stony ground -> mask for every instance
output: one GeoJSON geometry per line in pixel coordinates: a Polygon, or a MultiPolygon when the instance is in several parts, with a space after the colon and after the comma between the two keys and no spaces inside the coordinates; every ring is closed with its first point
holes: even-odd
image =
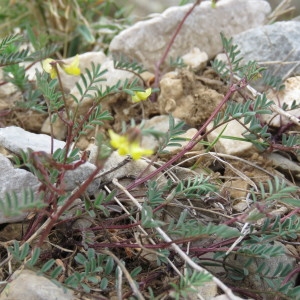
{"type": "MultiPolygon", "coordinates": [[[[239,216],[245,216],[257,209],[249,200],[249,190],[279,175],[290,186],[299,187],[300,173],[299,156],[287,154],[282,151],[259,151],[249,143],[225,138],[218,141],[207,153],[207,143],[211,143],[221,134],[241,138],[244,127],[237,122],[211,132],[206,139],[206,144],[199,144],[178,161],[166,174],[156,177],[156,182],[163,183],[170,178],[174,184],[201,175],[209,176],[212,183],[218,187],[218,193],[201,198],[201,203],[196,199],[179,198],[168,204],[161,214],[161,220],[168,223],[171,219],[178,220],[183,210],[204,226],[211,222],[218,224],[227,223],[239,216]]],[[[123,93],[110,99],[102,106],[114,116],[114,120],[106,123],[103,129],[112,129],[117,132],[121,131],[123,122],[129,123],[133,119],[138,123],[146,119],[145,128],[154,128],[165,133],[169,129],[169,112],[176,118],[176,122],[185,121],[184,138],[191,138],[209,117],[228,90],[228,84],[211,67],[210,61],[222,51],[218,33],[224,24],[216,22],[214,28],[207,28],[212,21],[205,16],[200,17],[206,20],[207,25],[197,23],[198,16],[187,21],[185,30],[174,45],[172,56],[182,56],[187,66],[182,68],[171,68],[164,65],[159,83],[160,90],[155,101],[147,101],[133,105],[129,96],[123,93]]],[[[174,270],[170,264],[157,264],[156,249],[151,240],[153,229],[142,233],[135,229],[128,229],[130,222],[124,221],[128,210],[139,219],[138,211],[129,201],[128,195],[120,193],[120,204],[109,203],[110,218],[105,219],[101,213],[94,219],[86,214],[77,224],[70,222],[58,226],[49,237],[49,242],[43,250],[44,256],[54,256],[57,263],[73,270],[72,256],[81,251],[85,254],[84,245],[78,243],[80,234],[85,232],[82,228],[101,227],[92,238],[95,245],[107,245],[102,253],[114,255],[123,260],[130,272],[141,265],[142,271],[137,280],[155,291],[158,299],[174,299],[169,284],[176,279],[176,268],[182,270],[185,262],[172,251],[174,270]],[[123,247],[113,247],[123,243],[123,247]]],[[[300,101],[300,91],[299,63],[281,64],[298,60],[300,51],[299,39],[295,38],[300,31],[300,22],[291,21],[266,25],[270,11],[269,6],[253,6],[247,8],[244,16],[241,8],[245,3],[237,1],[236,7],[228,6],[229,11],[222,12],[223,19],[233,20],[231,24],[225,20],[226,30],[240,47],[246,61],[254,59],[270,67],[270,71],[284,78],[286,89],[280,93],[268,92],[268,97],[280,108],[283,102],[288,104],[295,100],[300,101]],[[240,11],[240,19],[231,16],[236,16],[240,11]]],[[[41,133],[49,134],[49,122],[47,115],[20,109],[11,109],[13,102],[21,96],[9,84],[0,92],[1,120],[0,138],[1,152],[1,192],[6,189],[20,189],[25,186],[37,187],[39,183],[32,174],[22,169],[13,169],[7,158],[28,147],[39,152],[47,149],[50,139],[42,141],[41,133]]],[[[282,239],[271,243],[271,245],[285,248],[285,255],[265,260],[257,259],[250,270],[251,274],[238,283],[226,275],[227,270],[220,265],[209,264],[213,259],[212,252],[204,251],[208,246],[229,248],[236,240],[223,240],[210,235],[193,240],[188,246],[184,239],[178,242],[184,251],[199,259],[199,266],[203,262],[208,270],[220,278],[234,292],[243,298],[217,297],[223,292],[215,283],[199,288],[197,298],[187,294],[186,299],[275,299],[273,294],[262,294],[270,287],[253,275],[261,263],[267,263],[269,270],[275,271],[279,264],[291,265],[296,271],[300,256],[299,237],[291,241],[282,239]]],[[[163,17],[151,20],[147,23],[134,25],[114,39],[110,47],[111,53],[123,54],[144,63],[150,72],[141,75],[150,86],[155,81],[155,65],[183,13],[178,8],[163,17]],[[152,50],[153,36],[160,37],[152,50]]],[[[130,162],[106,174],[106,170],[112,170],[124,159],[115,154],[107,162],[101,178],[101,187],[111,189],[116,186],[112,180],[116,177],[123,186],[128,186],[145,168],[146,162],[130,162]]],[[[27,278],[46,292],[38,295],[35,299],[52,299],[54,287],[47,281],[38,283],[34,273],[29,272],[10,285],[10,292],[6,290],[1,294],[0,299],[33,299],[34,287],[26,291],[27,278]],[[17,290],[22,290],[22,295],[12,294],[17,290]],[[26,286],[19,287],[23,280],[26,286]]],[[[128,299],[132,297],[130,283],[123,283],[121,296],[115,288],[114,273],[109,278],[109,288],[102,292],[91,284],[91,292],[63,294],[58,290],[56,296],[60,299],[128,299]]],[[[1,228],[2,262],[6,257],[6,244],[13,240],[20,240],[30,222],[30,218],[27,214],[12,220],[0,214],[1,228]]],[[[113,84],[120,79],[133,79],[132,73],[113,69],[111,57],[97,52],[80,54],[80,64],[86,67],[92,62],[99,62],[108,69],[107,82],[113,84]]],[[[296,119],[290,119],[275,112],[269,119],[262,121],[270,123],[275,136],[283,127],[299,134],[299,108],[288,112],[296,119]]],[[[76,174],[71,172],[66,185],[68,191],[74,190],[78,184],[87,178],[95,168],[91,154],[88,165],[76,174]]],[[[269,215],[285,217],[295,210],[293,206],[279,204],[267,211],[269,215]]],[[[65,124],[57,122],[54,129],[57,146],[63,145],[66,138],[65,124]]],[[[181,150],[186,143],[170,149],[171,153],[159,156],[156,163],[150,168],[157,168],[181,150]]],[[[83,152],[88,149],[92,154],[91,145],[96,132],[92,131],[77,143],[83,152]]],[[[229,254],[226,264],[238,266],[243,271],[245,258],[229,254]]],[[[241,102],[247,97],[254,98],[250,90],[233,95],[232,100],[241,102]]],[[[145,184],[131,192],[138,201],[146,196],[145,184]]],[[[65,88],[73,94],[76,78],[65,76],[65,88]]],[[[99,180],[91,185],[88,194],[93,200],[100,184],[99,180]]],[[[156,149],[155,139],[144,138],[141,145],[156,149]]],[[[3,264],[1,280],[6,280],[11,267],[3,264]]],[[[80,107],[83,116],[92,105],[88,101],[80,107]]],[[[259,92],[265,91],[262,82],[256,82],[255,89],[259,92]]],[[[141,286],[144,295],[138,299],[150,299],[149,292],[141,286]]],[[[242,217],[235,228],[242,232],[243,222],[242,217]]],[[[212,16],[208,7],[206,12],[210,18],[222,19],[218,15],[212,16]]],[[[67,106],[74,107],[72,99],[68,98],[67,106]]],[[[297,272],[291,279],[297,284],[297,272]]],[[[84,207],[79,199],[78,207],[84,207]]],[[[34,73],[29,71],[34,81],[34,73]]]]}

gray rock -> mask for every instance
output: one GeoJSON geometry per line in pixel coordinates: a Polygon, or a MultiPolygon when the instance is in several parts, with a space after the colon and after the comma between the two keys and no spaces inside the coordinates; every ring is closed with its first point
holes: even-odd
{"type": "MultiPolygon", "coordinates": [[[[270,11],[270,6],[267,2],[260,0],[244,1],[246,0],[222,0],[217,3],[216,9],[212,9],[210,1],[201,3],[187,19],[179,34],[177,36],[168,57],[176,58],[187,53],[194,47],[198,47],[207,53],[210,58],[214,57],[222,49],[220,35],[220,31],[224,32],[228,37],[244,31],[250,28],[256,27],[264,24],[266,20],[266,16],[270,11]]],[[[117,56],[123,55],[133,60],[141,62],[148,70],[153,70],[156,63],[160,59],[168,44],[172,35],[180,22],[193,4],[189,4],[178,7],[170,7],[160,15],[148,20],[139,22],[122,32],[112,40],[109,50],[113,54],[117,56]]]]}
{"type": "MultiPolygon", "coordinates": [[[[43,151],[50,154],[51,146],[51,137],[47,135],[43,134],[36,134],[26,131],[20,127],[12,126],[4,128],[0,128],[0,146],[1,146],[16,154],[20,154],[21,150],[25,151],[29,148],[35,151],[43,151]]],[[[65,146],[65,142],[54,139],[54,151],[65,146]]]]}
{"type": "Polygon", "coordinates": [[[58,300],[56,299],[65,300],[71,300],[76,298],[71,290],[61,287],[55,284],[48,279],[42,276],[38,276],[37,274],[32,271],[27,270],[23,270],[20,272],[15,272],[12,277],[12,281],[7,284],[5,288],[2,292],[0,296],[0,300],[46,300],[58,300]]]}
{"type": "MultiPolygon", "coordinates": [[[[136,160],[131,160],[123,166],[122,164],[126,158],[125,156],[120,156],[115,150],[110,156],[105,163],[104,167],[101,171],[98,176],[100,177],[103,182],[111,182],[115,178],[119,179],[126,178],[136,178],[142,174],[145,176],[157,169],[153,166],[150,166],[146,161],[142,159],[136,160]],[[121,166],[116,169],[119,164],[121,166]],[[110,170],[114,170],[111,173],[110,170]]],[[[156,180],[160,184],[166,184],[166,179],[161,173],[155,177],[151,180],[156,180]]]]}
{"type": "MultiPolygon", "coordinates": [[[[64,178],[63,185],[65,190],[68,191],[72,191],[86,180],[96,168],[96,166],[89,162],[87,162],[76,168],[77,169],[67,171],[64,178]]],[[[93,194],[97,192],[99,189],[100,184],[101,180],[99,179],[100,178],[96,179],[88,186],[87,191],[89,194],[93,194]]]]}
{"type": "MultiPolygon", "coordinates": [[[[37,191],[40,184],[36,177],[32,174],[25,170],[13,168],[11,162],[4,156],[0,153],[0,201],[5,201],[5,194],[15,192],[18,200],[22,201],[22,196],[25,189],[27,190],[32,189],[37,198],[37,191]]],[[[18,215],[14,216],[5,216],[1,210],[0,213],[0,224],[5,223],[16,222],[24,220],[28,213],[24,212],[18,215]]]]}
{"type": "Polygon", "coordinates": [[[299,37],[300,27],[300,22],[289,21],[287,22],[278,22],[271,25],[267,25],[262,27],[250,29],[233,37],[233,43],[238,45],[241,52],[240,54],[244,59],[245,62],[252,60],[259,62],[261,66],[264,66],[264,62],[270,62],[265,65],[270,73],[285,79],[293,74],[299,74],[300,70],[300,63],[295,61],[299,61],[300,53],[300,41],[299,37]],[[294,62],[295,63],[282,64],[282,62],[294,62]]]}
{"type": "MultiPolygon", "coordinates": [[[[169,116],[167,115],[158,115],[160,116],[155,116],[148,120],[145,120],[144,124],[143,129],[152,129],[166,134],[169,129],[169,116]]],[[[155,150],[159,147],[159,142],[151,135],[143,135],[141,144],[143,148],[155,150]]],[[[178,124],[181,120],[177,118],[174,118],[175,124],[178,124]]]]}

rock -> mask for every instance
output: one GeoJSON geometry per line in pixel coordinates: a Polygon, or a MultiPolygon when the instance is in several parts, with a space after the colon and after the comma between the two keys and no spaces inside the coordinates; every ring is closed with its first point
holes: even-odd
{"type": "MultiPolygon", "coordinates": [[[[139,0],[134,0],[130,1],[126,1],[126,6],[129,6],[131,16],[135,16],[142,17],[147,15],[151,13],[160,12],[167,8],[167,7],[172,6],[178,5],[178,0],[171,0],[157,1],[159,0],[153,1],[148,1],[142,2],[139,0]]],[[[125,4],[123,0],[116,0],[115,2],[120,6],[123,8],[125,4]]]]}
{"type": "Polygon", "coordinates": [[[291,174],[299,178],[300,178],[300,168],[299,164],[283,156],[278,153],[270,153],[267,158],[272,162],[275,168],[288,175],[292,175],[291,174]]]}
{"type": "MultiPolygon", "coordinates": [[[[63,182],[63,186],[66,191],[71,191],[78,187],[81,184],[87,179],[96,168],[97,167],[89,162],[86,162],[77,168],[73,170],[70,170],[65,173],[65,176],[63,182]]],[[[95,194],[99,189],[100,184],[101,180],[98,178],[93,181],[88,187],[86,191],[90,194],[95,194]]]]}
{"type": "Polygon", "coordinates": [[[251,60],[255,60],[262,66],[264,66],[264,62],[275,62],[270,64],[265,64],[269,72],[281,78],[287,78],[292,73],[296,74],[300,72],[300,66],[298,62],[300,54],[300,41],[299,36],[300,26],[300,22],[290,21],[285,22],[278,22],[273,24],[251,29],[234,36],[233,39],[233,43],[238,45],[240,51],[240,56],[244,58],[243,62],[247,62],[251,60]],[[282,64],[282,62],[294,62],[295,63],[287,64],[282,64]]]}
{"type": "MultiPolygon", "coordinates": [[[[221,137],[217,142],[215,146],[216,152],[237,156],[251,156],[255,152],[257,152],[257,150],[252,143],[229,139],[221,137]]],[[[213,131],[208,134],[207,138],[210,143],[214,141],[221,133],[224,129],[223,136],[230,136],[240,138],[244,138],[242,134],[245,132],[245,128],[236,120],[233,120],[223,125],[218,127],[213,131]],[[227,128],[224,130],[225,126],[227,128]]],[[[213,121],[207,127],[207,131],[210,131],[213,127],[213,121]]],[[[243,122],[243,119],[240,120],[243,122]]]]}
{"type": "MultiPolygon", "coordinates": [[[[184,299],[194,300],[201,299],[206,300],[210,300],[214,299],[214,296],[218,295],[218,288],[217,284],[213,281],[212,280],[208,282],[204,282],[203,284],[196,287],[193,287],[192,291],[187,291],[185,294],[184,299]],[[201,298],[199,298],[199,295],[201,295],[201,298]]],[[[176,299],[178,295],[174,295],[171,291],[170,293],[170,298],[172,299],[176,299]]]]}
{"type": "MultiPolygon", "coordinates": [[[[135,78],[135,75],[131,72],[125,70],[115,69],[114,66],[114,62],[111,60],[106,60],[101,66],[101,70],[107,70],[101,77],[103,80],[96,83],[92,86],[95,88],[101,89],[103,93],[107,87],[111,87],[119,82],[119,81],[123,83],[127,79],[129,82],[135,78]]],[[[90,108],[91,104],[94,99],[86,97],[80,101],[79,110],[78,114],[83,114],[90,108]]],[[[81,100],[81,96],[76,86],[71,89],[70,93],[78,99],[81,100]]],[[[69,98],[68,104],[70,108],[74,108],[78,106],[78,104],[74,102],[73,98],[69,98]]],[[[78,83],[83,87],[83,81],[79,79],[78,83]]],[[[89,92],[92,94],[98,94],[95,92],[89,92]]]]}
{"type": "MultiPolygon", "coordinates": [[[[300,76],[295,76],[297,77],[292,77],[287,79],[284,83],[286,88],[281,91],[275,92],[271,90],[266,94],[267,98],[275,102],[280,108],[285,103],[289,109],[294,101],[298,106],[300,103],[300,76]]],[[[272,126],[276,127],[280,127],[289,123],[289,121],[287,118],[277,115],[274,113],[270,115],[262,115],[262,119],[267,123],[272,126]]],[[[300,108],[296,108],[298,109],[288,110],[289,114],[299,117],[300,115],[300,108]]],[[[300,55],[300,48],[299,53],[300,55]]],[[[299,45],[300,47],[300,42],[299,45]]]]}
{"type": "Polygon", "coordinates": [[[223,97],[223,95],[203,85],[200,80],[197,79],[194,73],[188,70],[183,70],[179,72],[170,72],[165,74],[160,81],[160,86],[161,92],[158,98],[160,113],[165,114],[171,113],[174,117],[182,120],[192,127],[196,127],[205,122],[220,102],[223,97]]]}
{"type": "MultiPolygon", "coordinates": [[[[37,194],[38,188],[40,184],[36,177],[28,171],[20,169],[15,169],[7,158],[0,153],[0,198],[3,203],[5,200],[5,194],[15,192],[20,204],[24,190],[32,189],[36,198],[37,198],[37,194]]],[[[0,224],[12,222],[16,222],[24,220],[29,212],[23,212],[18,215],[12,216],[5,216],[0,209],[0,224]]]]}
{"type": "MultiPolygon", "coordinates": [[[[51,137],[47,135],[43,134],[37,134],[31,133],[26,131],[21,128],[12,126],[13,127],[0,128],[0,145],[14,153],[19,154],[21,150],[25,151],[29,148],[35,151],[43,151],[50,154],[51,137]]],[[[96,167],[93,165],[87,162],[74,170],[70,170],[66,172],[64,179],[64,187],[67,191],[71,191],[77,187],[93,172],[96,167]]],[[[90,184],[87,190],[88,193],[92,194],[97,191],[100,184],[100,180],[96,180],[91,184],[90,184]]],[[[54,138],[54,151],[60,148],[61,149],[65,147],[65,142],[59,141],[54,138]]],[[[18,171],[24,171],[23,169],[18,171]]],[[[33,176],[32,174],[28,173],[29,174],[33,176]]]]}
{"type": "MultiPolygon", "coordinates": [[[[169,129],[169,116],[167,115],[162,115],[158,116],[155,116],[148,120],[145,120],[144,123],[143,129],[152,129],[161,133],[166,133],[169,129]]],[[[157,150],[159,143],[152,135],[144,135],[142,138],[141,146],[144,148],[148,149],[157,150]]],[[[177,125],[180,121],[180,119],[176,118],[174,118],[175,125],[176,123],[177,125]]]]}
{"type": "MultiPolygon", "coordinates": [[[[246,0],[223,0],[218,2],[215,9],[211,8],[211,1],[205,1],[200,4],[186,20],[174,43],[168,56],[174,58],[180,57],[189,52],[191,48],[198,47],[207,53],[210,58],[214,57],[222,48],[220,36],[220,32],[224,32],[225,36],[231,36],[244,31],[250,28],[257,27],[264,24],[266,20],[266,16],[270,11],[270,6],[267,2],[260,0],[244,1],[246,0]]],[[[161,14],[149,20],[139,22],[127,29],[123,31],[112,40],[109,50],[114,55],[118,56],[123,55],[132,60],[140,62],[152,72],[157,62],[162,56],[170,40],[178,25],[189,10],[193,4],[189,4],[184,6],[174,7],[170,7],[161,14]]]]}
{"type": "MultiPolygon", "coordinates": [[[[0,146],[5,148],[16,154],[20,154],[21,150],[25,151],[29,148],[35,151],[43,151],[50,154],[51,146],[51,137],[47,135],[43,134],[36,134],[26,131],[20,127],[12,126],[4,128],[0,128],[0,146]]],[[[54,139],[54,151],[60,148],[64,148],[65,142],[54,139]]]]}
{"type": "Polygon", "coordinates": [[[41,130],[41,132],[50,135],[52,131],[52,133],[55,138],[59,140],[63,140],[66,138],[67,130],[66,124],[59,118],[55,118],[57,119],[52,123],[52,130],[51,127],[51,122],[49,116],[43,123],[41,130]]]}
{"type": "MultiPolygon", "coordinates": [[[[143,177],[150,173],[156,170],[155,166],[150,166],[148,169],[149,164],[145,161],[141,159],[135,161],[131,160],[123,166],[122,163],[126,157],[124,156],[120,156],[115,150],[110,156],[105,163],[104,167],[98,176],[102,182],[111,182],[115,178],[119,179],[124,178],[136,178],[143,173],[143,177]],[[115,169],[119,164],[120,166],[119,168],[115,169]],[[111,173],[107,171],[113,170],[111,173]],[[147,170],[144,174],[143,172],[147,169],[147,170]]],[[[166,180],[163,175],[159,174],[150,180],[157,180],[158,183],[165,184],[166,180]]]]}
{"type": "Polygon", "coordinates": [[[206,52],[202,52],[199,48],[195,47],[191,50],[191,51],[183,56],[182,57],[183,62],[188,66],[195,72],[205,68],[206,64],[208,60],[208,56],[206,52]]]}
{"type": "Polygon", "coordinates": [[[74,300],[76,299],[72,291],[64,287],[60,287],[52,282],[52,281],[42,276],[37,275],[35,272],[27,270],[21,270],[23,271],[18,271],[13,274],[10,281],[2,292],[0,296],[0,300],[46,300],[54,300],[58,299],[63,300],[74,300]]]}

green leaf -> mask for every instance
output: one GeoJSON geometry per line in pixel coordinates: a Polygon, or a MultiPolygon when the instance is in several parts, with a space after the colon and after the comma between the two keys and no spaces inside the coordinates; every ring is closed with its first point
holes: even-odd
{"type": "Polygon", "coordinates": [[[55,260],[53,259],[51,259],[45,263],[42,267],[40,271],[41,273],[45,273],[49,270],[50,270],[53,265],[55,264],[55,260]]]}
{"type": "Polygon", "coordinates": [[[80,34],[87,42],[91,44],[94,43],[95,43],[95,39],[89,27],[84,24],[80,24],[82,25],[77,26],[77,30],[80,34]]]}

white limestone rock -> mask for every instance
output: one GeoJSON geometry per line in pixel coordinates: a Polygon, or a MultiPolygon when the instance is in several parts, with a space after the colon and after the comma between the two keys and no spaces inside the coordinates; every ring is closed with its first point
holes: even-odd
{"type": "MultiPolygon", "coordinates": [[[[35,151],[43,151],[50,154],[51,146],[51,137],[47,135],[43,134],[37,134],[26,131],[20,127],[12,126],[4,128],[0,128],[0,146],[5,148],[16,154],[20,154],[21,150],[25,151],[29,148],[35,151]]],[[[65,146],[65,142],[54,139],[54,151],[65,146]]]]}
{"type": "Polygon", "coordinates": [[[182,55],[182,59],[184,63],[195,71],[198,71],[205,68],[208,60],[208,56],[206,52],[200,50],[199,48],[195,47],[192,50],[183,56],[182,55]]]}
{"type": "MultiPolygon", "coordinates": [[[[251,155],[258,150],[251,144],[253,143],[236,140],[224,138],[221,137],[216,144],[215,147],[216,152],[237,156],[247,156],[251,155]]],[[[245,132],[245,128],[236,120],[233,120],[221,126],[220,126],[213,131],[208,134],[207,138],[209,142],[213,142],[221,133],[224,129],[223,136],[230,136],[240,138],[244,138],[242,134],[245,132]],[[224,130],[225,126],[227,128],[224,130]]],[[[207,127],[207,132],[213,128],[213,123],[210,123],[207,127]]]]}
{"type": "MultiPolygon", "coordinates": [[[[266,21],[266,17],[270,10],[270,6],[266,1],[260,0],[222,0],[217,2],[216,8],[212,8],[210,1],[202,2],[192,13],[186,20],[181,30],[175,40],[168,57],[176,58],[180,57],[189,52],[191,48],[198,47],[207,53],[210,59],[222,50],[220,35],[221,32],[230,37],[251,28],[263,25],[266,21]]],[[[118,56],[123,55],[133,60],[140,62],[152,72],[155,65],[162,56],[176,28],[193,4],[189,4],[184,6],[174,7],[170,7],[161,14],[149,20],[138,22],[122,32],[112,40],[109,50],[114,55],[118,56]]]]}

